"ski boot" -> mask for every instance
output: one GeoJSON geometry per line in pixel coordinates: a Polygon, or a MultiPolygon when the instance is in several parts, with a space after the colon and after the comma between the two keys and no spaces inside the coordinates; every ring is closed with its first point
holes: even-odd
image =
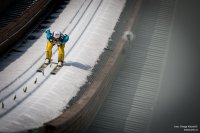
{"type": "Polygon", "coordinates": [[[50,64],[50,59],[45,59],[44,65],[45,64],[47,65],[50,64]]]}
{"type": "Polygon", "coordinates": [[[62,67],[63,66],[63,62],[61,61],[59,61],[57,66],[62,67]]]}

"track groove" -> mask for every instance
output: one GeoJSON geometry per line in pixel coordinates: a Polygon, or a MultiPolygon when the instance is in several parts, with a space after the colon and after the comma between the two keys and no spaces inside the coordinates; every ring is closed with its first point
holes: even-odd
{"type": "MultiPolygon", "coordinates": [[[[4,112],[0,114],[0,118],[1,118],[5,115],[9,113],[11,111],[26,99],[42,85],[51,75],[50,73],[49,73],[42,82],[40,81],[42,83],[37,84],[37,86],[23,98],[11,107],[4,112]]],[[[99,8],[100,7],[103,0],[101,0],[97,6],[95,11],[92,15],[84,29],[79,36],[73,45],[65,55],[65,58],[75,46],[85,31],[89,25],[93,18],[97,12],[99,8]]],[[[14,91],[2,99],[2,101],[3,101],[10,96],[13,95],[13,94],[16,90],[14,90],[14,91]]],[[[30,79],[26,79],[28,80],[26,81],[18,87],[17,86],[17,90],[19,89],[23,86],[23,84],[27,83],[30,79]]],[[[79,18],[79,20],[76,24],[73,29],[70,33],[71,35],[72,31],[73,31],[80,20],[79,18]]],[[[32,75],[30,76],[33,77],[38,73],[36,72],[32,75]]],[[[85,9],[88,9],[89,5],[88,7],[85,9]]],[[[92,0],[90,2],[91,4],[92,0]]],[[[86,12],[85,10],[84,14],[86,12]]],[[[83,17],[83,16],[84,15],[80,16],[83,17]]]]}
{"type": "MultiPolygon", "coordinates": [[[[29,69],[27,69],[15,79],[12,81],[7,85],[0,90],[1,93],[3,91],[14,83],[19,79],[27,72],[40,60],[41,60],[41,59],[45,54],[45,52],[41,54],[37,60],[36,58],[36,62],[35,60],[32,65],[29,65],[31,66],[27,68],[29,69]]],[[[68,24],[62,32],[64,32],[68,27],[73,21],[76,17],[83,6],[85,4],[86,0],[82,3],[82,5],[81,6],[75,15],[71,20],[69,24],[69,25],[68,24]]],[[[75,26],[79,23],[76,23],[76,24],[69,33],[70,35],[73,30],[74,30],[75,26]]],[[[53,51],[52,54],[53,55],[57,52],[55,51],[53,51]]],[[[82,15],[80,19],[79,17],[79,21],[81,19],[83,15],[82,15]]],[[[0,103],[2,101],[0,98],[0,103]]],[[[91,3],[92,1],[92,0],[89,2],[91,3]]],[[[32,77],[34,74],[36,73],[32,74],[32,77]]]]}

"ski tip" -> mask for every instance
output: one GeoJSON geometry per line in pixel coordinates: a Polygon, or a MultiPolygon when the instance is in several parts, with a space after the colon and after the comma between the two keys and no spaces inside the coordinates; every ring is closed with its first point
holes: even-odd
{"type": "Polygon", "coordinates": [[[42,70],[37,70],[37,72],[42,72],[42,70]]]}
{"type": "Polygon", "coordinates": [[[52,75],[56,75],[56,73],[52,72],[51,73],[52,75]]]}

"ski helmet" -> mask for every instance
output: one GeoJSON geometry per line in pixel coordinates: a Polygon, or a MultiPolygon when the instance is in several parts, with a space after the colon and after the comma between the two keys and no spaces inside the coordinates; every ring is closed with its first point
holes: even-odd
{"type": "Polygon", "coordinates": [[[53,37],[57,39],[60,38],[61,34],[61,32],[59,31],[54,31],[53,33],[53,37]]]}

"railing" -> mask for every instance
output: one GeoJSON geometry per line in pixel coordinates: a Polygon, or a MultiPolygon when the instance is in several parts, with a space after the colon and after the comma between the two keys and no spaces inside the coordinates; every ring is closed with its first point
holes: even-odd
{"type": "Polygon", "coordinates": [[[57,0],[37,0],[31,7],[25,10],[22,16],[18,17],[6,26],[0,29],[0,54],[3,54],[4,52],[9,50],[11,46],[21,38],[28,30],[41,16],[43,14],[52,7],[56,4],[57,0]]]}

